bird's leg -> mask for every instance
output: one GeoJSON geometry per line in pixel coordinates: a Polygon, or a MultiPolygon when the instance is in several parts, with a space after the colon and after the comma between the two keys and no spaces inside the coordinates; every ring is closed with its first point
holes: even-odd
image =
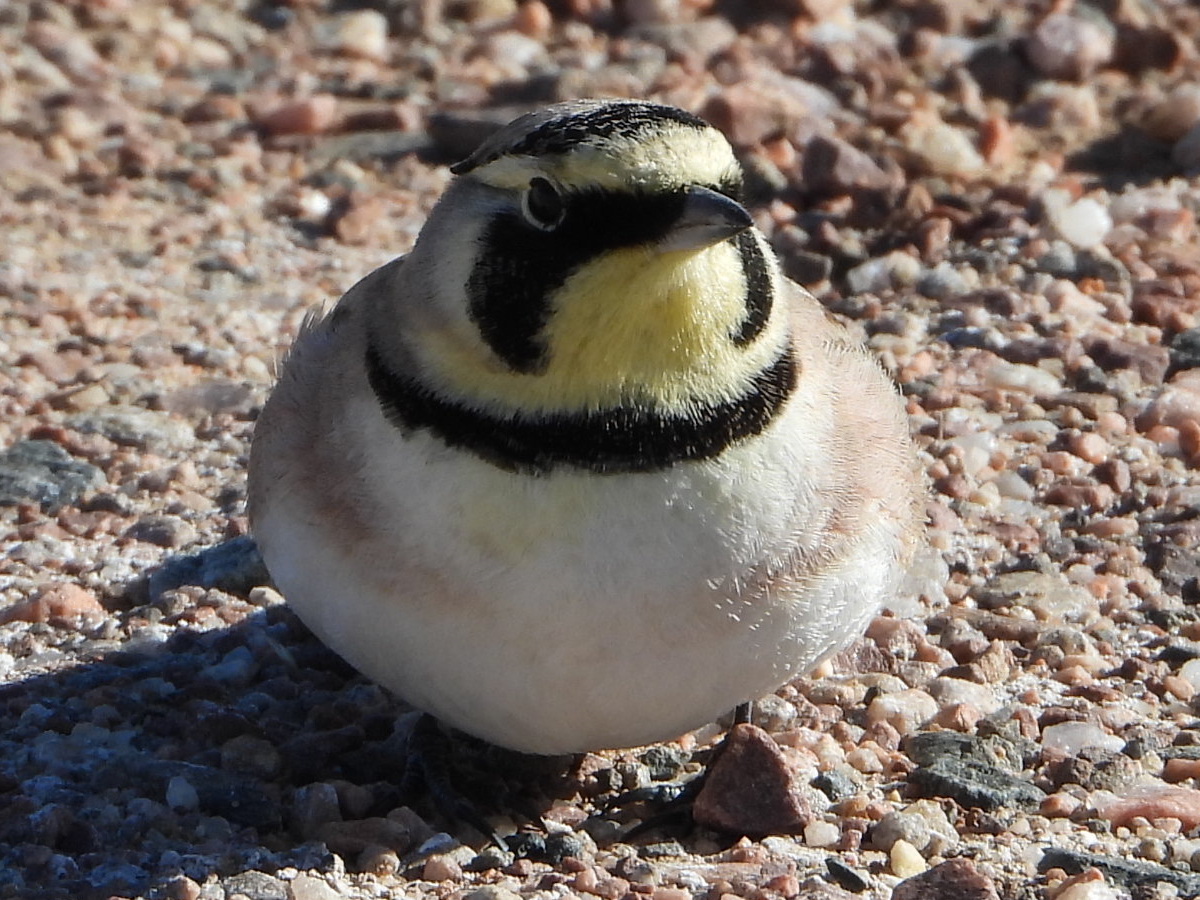
{"type": "MultiPolygon", "coordinates": [[[[729,736],[728,732],[712,750],[701,774],[684,783],[663,784],[654,788],[626,792],[615,798],[608,806],[617,807],[632,802],[665,800],[662,808],[627,831],[622,839],[629,839],[658,828],[676,823],[690,822],[693,804],[704,785],[707,775],[728,744],[729,736]]],[[[745,701],[733,709],[731,730],[739,724],[750,724],[753,711],[753,701],[745,701]]]]}
{"type": "Polygon", "coordinates": [[[450,752],[450,738],[440,727],[434,717],[424,713],[414,725],[408,739],[405,773],[401,781],[401,790],[407,796],[412,796],[423,787],[439,811],[453,821],[466,823],[488,838],[499,849],[508,851],[508,845],[468,800],[453,787],[447,762],[450,752]]]}
{"type": "Polygon", "coordinates": [[[750,724],[753,712],[753,701],[746,701],[736,706],[733,712],[733,725],[744,724],[750,724]]]}

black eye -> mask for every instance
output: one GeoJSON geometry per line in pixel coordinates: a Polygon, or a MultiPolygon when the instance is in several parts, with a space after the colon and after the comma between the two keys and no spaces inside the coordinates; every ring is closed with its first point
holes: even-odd
{"type": "Polygon", "coordinates": [[[522,211],[527,220],[536,227],[543,230],[552,230],[562,221],[565,211],[565,206],[562,198],[555,186],[546,178],[534,177],[522,198],[522,211]]]}

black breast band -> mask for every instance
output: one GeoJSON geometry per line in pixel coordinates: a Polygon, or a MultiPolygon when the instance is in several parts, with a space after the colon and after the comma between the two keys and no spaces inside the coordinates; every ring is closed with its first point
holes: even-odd
{"type": "Polygon", "coordinates": [[[365,362],[368,380],[385,416],[402,431],[426,429],[448,446],[464,449],[506,470],[541,473],[565,466],[599,473],[644,472],[663,469],[677,463],[712,458],[736,442],[762,432],[782,408],[797,383],[797,365],[788,347],[775,361],[756,375],[745,393],[735,399],[716,404],[699,404],[683,412],[663,412],[639,407],[619,407],[580,413],[556,412],[532,416],[493,414],[438,395],[413,379],[390,370],[374,346],[368,346],[365,362]]]}

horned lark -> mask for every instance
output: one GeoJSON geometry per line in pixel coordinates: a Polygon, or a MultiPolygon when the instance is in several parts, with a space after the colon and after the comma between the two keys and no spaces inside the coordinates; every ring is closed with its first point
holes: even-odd
{"type": "Polygon", "coordinates": [[[919,539],[922,490],[901,402],[887,377],[801,287],[783,278],[771,250],[739,200],[742,171],[720,131],[680,109],[634,101],[579,101],[552,106],[509,123],[452,170],[456,175],[409,253],[366,276],[328,314],[308,320],[257,423],[250,466],[252,526],[272,576],[295,610],[320,638],[364,673],[450,726],[510,749],[547,754],[631,746],[672,738],[777,688],[852,641],[895,589],[919,539]]]}

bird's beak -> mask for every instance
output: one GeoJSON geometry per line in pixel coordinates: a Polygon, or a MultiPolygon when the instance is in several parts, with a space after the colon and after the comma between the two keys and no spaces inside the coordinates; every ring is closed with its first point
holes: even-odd
{"type": "Polygon", "coordinates": [[[685,198],[681,213],[669,231],[655,246],[661,252],[698,250],[729,238],[749,228],[753,223],[750,215],[740,203],[724,195],[705,187],[693,185],[685,188],[685,198]]]}

